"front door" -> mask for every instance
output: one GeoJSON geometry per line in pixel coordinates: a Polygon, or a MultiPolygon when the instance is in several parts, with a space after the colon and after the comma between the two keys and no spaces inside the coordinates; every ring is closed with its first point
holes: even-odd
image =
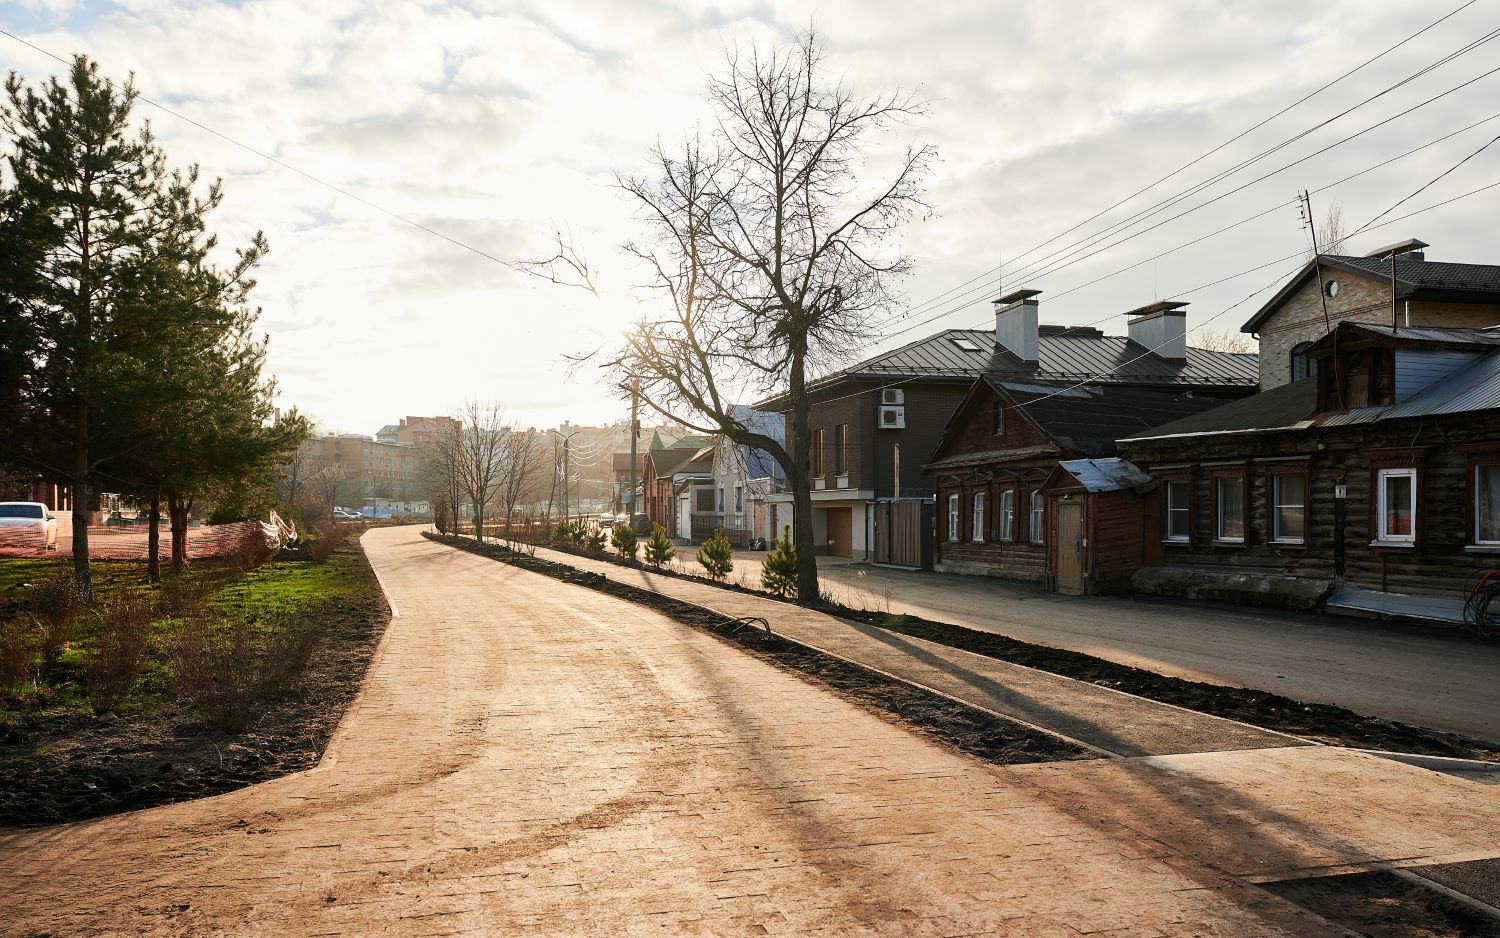
{"type": "Polygon", "coordinates": [[[827,508],[827,523],[828,553],[833,556],[852,557],[852,533],[853,529],[852,508],[827,508]]]}
{"type": "Polygon", "coordinates": [[[1056,588],[1059,592],[1077,595],[1083,593],[1082,530],[1082,512],[1080,503],[1058,501],[1055,515],[1055,545],[1057,564],[1055,573],[1056,588]]]}

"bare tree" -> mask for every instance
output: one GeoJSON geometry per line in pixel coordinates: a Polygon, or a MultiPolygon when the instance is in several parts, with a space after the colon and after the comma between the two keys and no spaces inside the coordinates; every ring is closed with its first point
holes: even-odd
{"type": "Polygon", "coordinates": [[[1189,344],[1193,347],[1205,350],[1235,353],[1253,353],[1257,351],[1256,343],[1249,335],[1226,330],[1221,332],[1203,329],[1193,334],[1189,344]]]}
{"type": "Polygon", "coordinates": [[[511,519],[517,507],[534,487],[534,477],[540,474],[546,455],[543,440],[534,430],[521,430],[517,427],[512,427],[507,435],[500,462],[499,500],[505,515],[504,530],[507,540],[511,533],[511,519]]]}
{"type": "Polygon", "coordinates": [[[845,360],[868,336],[868,323],[897,302],[895,283],[910,270],[911,260],[890,246],[891,237],[909,218],[927,212],[920,184],[936,152],[928,145],[909,145],[878,184],[862,185],[860,174],[875,136],[926,112],[926,104],[906,90],[866,99],[823,77],[823,49],[811,32],[786,49],[730,51],[723,75],[710,81],[708,95],[715,112],[715,125],[690,136],[676,151],[654,148],[650,176],[619,177],[619,184],[634,198],[651,237],[626,247],[652,272],[652,285],[669,303],[669,314],[640,322],[613,364],[639,379],[644,404],[659,415],[770,453],[785,469],[793,501],[799,596],[814,600],[819,596],[811,508],[810,374],[845,360]],[[772,396],[790,416],[786,446],[735,417],[732,405],[745,392],[772,396]]]}
{"type": "Polygon", "coordinates": [[[474,399],[465,405],[461,419],[465,426],[454,435],[458,441],[456,471],[462,493],[470,499],[476,539],[482,542],[486,508],[499,488],[507,439],[511,434],[511,429],[505,422],[502,409],[498,404],[474,399]]]}

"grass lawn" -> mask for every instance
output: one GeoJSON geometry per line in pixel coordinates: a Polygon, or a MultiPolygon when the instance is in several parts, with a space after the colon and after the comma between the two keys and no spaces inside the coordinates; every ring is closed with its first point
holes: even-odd
{"type": "MultiPolygon", "coordinates": [[[[263,563],[241,577],[233,564],[201,562],[191,565],[189,599],[175,598],[170,586],[147,586],[144,563],[97,562],[93,569],[100,609],[126,588],[144,589],[150,598],[144,671],[123,704],[100,717],[90,702],[86,653],[99,646],[99,610],[86,612],[76,636],[37,683],[0,698],[0,828],[80,819],[230,790],[315,765],[346,706],[354,697],[388,618],[385,602],[361,548],[352,537],[321,564],[305,558],[263,563]],[[228,632],[235,622],[245,622],[274,649],[274,637],[289,628],[313,629],[317,639],[287,688],[253,698],[248,722],[214,724],[177,680],[173,672],[186,621],[168,614],[175,602],[191,602],[191,620],[228,632]]],[[[0,624],[25,617],[28,586],[72,569],[69,560],[0,558],[0,624]]],[[[214,659],[233,670],[214,680],[216,688],[259,679],[258,661],[297,661],[290,651],[259,659],[254,651],[244,664],[214,659]]]]}

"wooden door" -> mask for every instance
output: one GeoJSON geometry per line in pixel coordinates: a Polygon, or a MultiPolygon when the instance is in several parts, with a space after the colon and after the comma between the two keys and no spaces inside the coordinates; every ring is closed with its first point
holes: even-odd
{"type": "Polygon", "coordinates": [[[831,556],[852,557],[852,533],[853,527],[852,508],[827,508],[827,519],[828,552],[831,556]]]}
{"type": "Polygon", "coordinates": [[[1081,504],[1075,501],[1056,501],[1054,547],[1056,559],[1055,580],[1057,592],[1077,595],[1083,593],[1082,512],[1081,504]]]}

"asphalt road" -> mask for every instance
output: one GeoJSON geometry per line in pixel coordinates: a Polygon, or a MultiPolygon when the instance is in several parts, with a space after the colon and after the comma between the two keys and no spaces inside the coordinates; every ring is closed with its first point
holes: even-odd
{"type": "Polygon", "coordinates": [[[915,614],[1191,679],[1274,691],[1304,701],[1337,704],[1362,713],[1500,741],[1500,643],[1454,630],[1398,625],[1342,617],[1280,612],[1253,607],[1130,596],[1072,597],[1046,593],[1031,585],[992,579],[829,561],[821,571],[835,598],[853,605],[915,614]]]}

